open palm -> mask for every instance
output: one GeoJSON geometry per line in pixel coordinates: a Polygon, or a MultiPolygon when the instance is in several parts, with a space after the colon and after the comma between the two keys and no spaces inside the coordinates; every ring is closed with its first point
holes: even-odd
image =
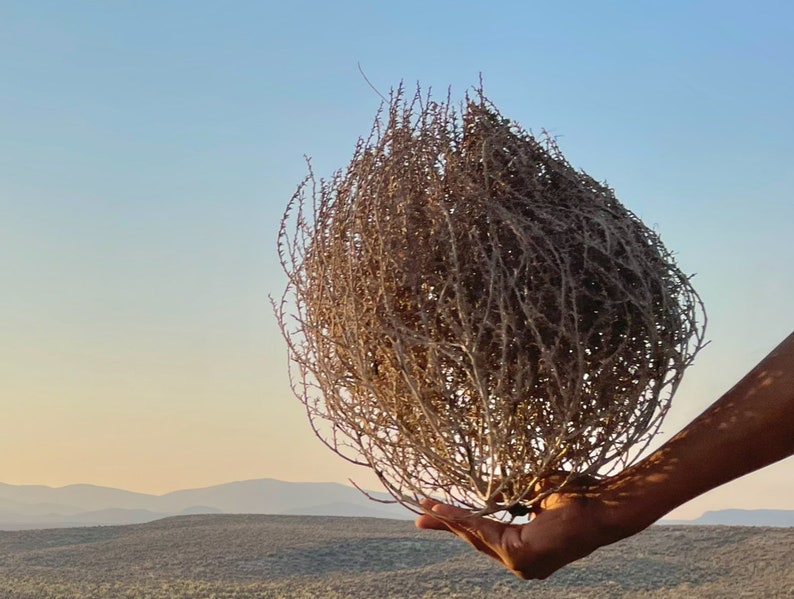
{"type": "Polygon", "coordinates": [[[616,541],[619,537],[609,538],[609,528],[605,523],[606,504],[592,487],[586,493],[581,490],[557,492],[545,497],[531,521],[524,524],[508,524],[480,516],[473,516],[467,510],[426,498],[422,503],[427,512],[416,519],[416,526],[421,529],[445,530],[455,534],[483,553],[495,559],[521,578],[546,578],[560,568],[591,553],[600,546],[616,541]]]}

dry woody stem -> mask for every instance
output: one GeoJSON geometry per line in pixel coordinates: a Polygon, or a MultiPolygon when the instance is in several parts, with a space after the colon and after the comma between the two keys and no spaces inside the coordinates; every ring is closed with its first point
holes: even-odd
{"type": "Polygon", "coordinates": [[[684,371],[703,344],[704,311],[700,299],[657,235],[616,199],[613,190],[572,167],[547,135],[539,140],[502,116],[478,88],[457,110],[449,98],[438,102],[420,91],[408,98],[400,87],[383,107],[368,138],[359,140],[350,164],[327,180],[317,179],[311,170],[290,201],[279,230],[279,254],[288,278],[287,290],[275,308],[289,351],[293,389],[305,406],[315,432],[332,450],[349,460],[373,469],[387,490],[401,503],[414,507],[430,495],[489,515],[535,503],[545,494],[582,475],[599,476],[632,462],[656,433],[684,371]]]}

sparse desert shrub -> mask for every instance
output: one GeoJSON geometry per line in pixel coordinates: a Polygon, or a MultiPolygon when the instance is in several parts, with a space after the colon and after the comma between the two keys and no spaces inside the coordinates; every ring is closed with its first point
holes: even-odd
{"type": "Polygon", "coordinates": [[[619,202],[611,189],[570,166],[551,139],[539,140],[500,115],[479,89],[460,109],[418,93],[409,99],[398,89],[377,119],[369,137],[359,141],[350,164],[327,180],[317,179],[311,170],[290,201],[279,233],[279,254],[290,281],[282,300],[275,308],[295,366],[293,389],[305,406],[315,431],[331,449],[353,462],[371,467],[396,499],[412,506],[430,494],[488,513],[532,503],[542,496],[535,484],[556,474],[557,489],[580,474],[595,475],[628,462],[656,432],[682,374],[703,343],[700,299],[657,235],[619,202]]]}

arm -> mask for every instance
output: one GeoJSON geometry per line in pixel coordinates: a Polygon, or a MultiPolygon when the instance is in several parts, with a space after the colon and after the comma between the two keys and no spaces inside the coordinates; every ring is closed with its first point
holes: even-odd
{"type": "Polygon", "coordinates": [[[523,525],[504,524],[486,518],[472,517],[463,509],[428,500],[423,504],[427,512],[416,520],[418,528],[450,531],[501,563],[521,578],[545,578],[561,567],[592,552],[599,547],[636,534],[679,505],[715,487],[794,454],[794,333],[789,336],[735,386],[672,439],[645,459],[615,476],[586,487],[565,489],[546,498],[532,521],[523,525]]]}
{"type": "Polygon", "coordinates": [[[618,520],[630,534],[645,528],[676,507],[701,494],[734,479],[794,454],[794,333],[792,333],[737,384],[684,429],[649,457],[619,474],[607,483],[606,491],[621,511],[618,520]]]}

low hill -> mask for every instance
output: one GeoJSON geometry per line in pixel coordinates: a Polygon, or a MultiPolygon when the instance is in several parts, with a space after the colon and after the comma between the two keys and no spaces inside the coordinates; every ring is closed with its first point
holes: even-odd
{"type": "Polygon", "coordinates": [[[691,523],[702,525],[731,525],[772,526],[794,527],[794,510],[782,510],[760,509],[753,510],[735,509],[725,509],[727,510],[708,511],[691,523]]]}
{"type": "Polygon", "coordinates": [[[233,597],[237,599],[298,598],[368,598],[428,597],[439,598],[531,597],[537,599],[628,597],[659,598],[790,597],[794,586],[792,559],[794,528],[656,526],[635,537],[600,550],[543,581],[521,581],[448,534],[415,530],[410,522],[365,518],[243,515],[180,516],[140,525],[0,532],[0,597],[11,599],[138,597],[164,598],[233,597]]]}

